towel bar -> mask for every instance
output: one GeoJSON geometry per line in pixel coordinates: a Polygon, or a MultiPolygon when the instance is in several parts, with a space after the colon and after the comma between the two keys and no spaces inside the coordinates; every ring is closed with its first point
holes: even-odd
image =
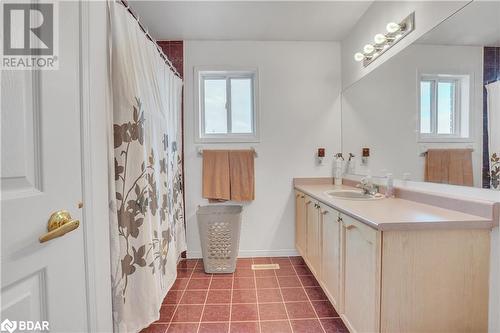
{"type": "Polygon", "coordinates": [[[421,147],[419,156],[423,156],[422,157],[426,155],[429,149],[468,149],[472,151],[473,153],[474,149],[473,146],[467,145],[469,146],[462,147],[458,146],[452,147],[429,147],[425,146],[421,147]]]}
{"type": "MultiPolygon", "coordinates": [[[[198,148],[197,153],[198,151],[198,156],[202,156],[203,154],[204,149],[202,148],[198,148]]],[[[250,150],[252,150],[254,153],[255,157],[258,157],[258,154],[254,147],[251,147],[250,150]]],[[[232,149],[227,149],[230,150],[232,149]]]]}

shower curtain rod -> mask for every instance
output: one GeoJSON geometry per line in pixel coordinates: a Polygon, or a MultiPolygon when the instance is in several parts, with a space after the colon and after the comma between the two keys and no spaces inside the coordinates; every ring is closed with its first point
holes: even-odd
{"type": "Polygon", "coordinates": [[[149,40],[155,44],[157,50],[160,54],[160,57],[162,57],[166,63],[174,73],[177,76],[182,79],[181,75],[178,72],[166,55],[160,47],[154,38],[150,35],[148,31],[141,23],[138,16],[132,10],[126,0],[115,0],[120,3],[121,3],[137,22],[140,28],[145,34],[145,35],[149,40]]]}
{"type": "Polygon", "coordinates": [[[485,86],[489,84],[493,83],[497,81],[500,81],[500,76],[496,78],[495,79],[489,80],[484,83],[484,87],[485,86]]]}

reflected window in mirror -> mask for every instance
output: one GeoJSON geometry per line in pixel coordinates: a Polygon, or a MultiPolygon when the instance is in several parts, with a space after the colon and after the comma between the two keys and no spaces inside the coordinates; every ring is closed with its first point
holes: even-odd
{"type": "Polygon", "coordinates": [[[458,75],[426,74],[420,76],[419,97],[419,138],[421,142],[438,141],[462,141],[469,138],[469,107],[470,93],[469,82],[470,80],[468,75],[458,75]]]}

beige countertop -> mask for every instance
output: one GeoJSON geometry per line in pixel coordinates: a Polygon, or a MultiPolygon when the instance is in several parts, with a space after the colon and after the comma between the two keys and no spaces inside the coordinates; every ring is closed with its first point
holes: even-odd
{"type": "Polygon", "coordinates": [[[364,201],[333,198],[324,193],[327,191],[338,189],[356,189],[352,187],[343,185],[337,186],[330,184],[295,184],[294,188],[308,195],[322,203],[354,218],[370,226],[379,230],[431,229],[459,229],[463,228],[488,229],[493,227],[493,223],[492,219],[485,218],[435,206],[398,198],[385,198],[377,200],[364,201]]]}

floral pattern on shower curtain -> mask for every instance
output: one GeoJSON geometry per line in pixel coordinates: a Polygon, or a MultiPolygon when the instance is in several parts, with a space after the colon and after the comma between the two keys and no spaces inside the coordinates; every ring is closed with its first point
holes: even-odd
{"type": "Polygon", "coordinates": [[[489,142],[488,149],[490,156],[490,189],[500,190],[500,116],[500,80],[491,83],[485,86],[487,93],[488,135],[489,142]]]}
{"type": "Polygon", "coordinates": [[[113,139],[110,170],[113,175],[110,186],[112,190],[110,235],[111,241],[111,262],[114,332],[137,332],[159,318],[159,312],[163,299],[176,278],[176,266],[180,253],[186,249],[183,212],[181,142],[180,118],[181,106],[182,80],[176,76],[160,56],[156,47],[143,33],[135,20],[120,2],[108,1],[111,27],[110,39],[113,139]]]}

